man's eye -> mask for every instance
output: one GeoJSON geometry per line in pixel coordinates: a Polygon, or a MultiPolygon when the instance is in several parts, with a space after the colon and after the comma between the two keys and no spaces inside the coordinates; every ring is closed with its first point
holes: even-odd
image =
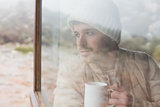
{"type": "Polygon", "coordinates": [[[87,32],[86,33],[86,34],[92,36],[90,35],[94,35],[94,32],[89,31],[87,32]]]}
{"type": "Polygon", "coordinates": [[[79,34],[77,33],[72,34],[76,37],[79,37],[79,34]]]}

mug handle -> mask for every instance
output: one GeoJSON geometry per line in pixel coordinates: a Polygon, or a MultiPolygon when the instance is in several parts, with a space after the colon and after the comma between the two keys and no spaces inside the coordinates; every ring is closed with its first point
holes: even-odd
{"type": "Polygon", "coordinates": [[[111,98],[111,93],[115,91],[112,89],[107,89],[107,92],[108,98],[111,98]]]}
{"type": "MultiPolygon", "coordinates": [[[[115,91],[112,89],[107,89],[108,101],[110,97],[111,99],[111,93],[115,91]]],[[[113,105],[107,106],[108,107],[115,107],[114,103],[113,105]]]]}

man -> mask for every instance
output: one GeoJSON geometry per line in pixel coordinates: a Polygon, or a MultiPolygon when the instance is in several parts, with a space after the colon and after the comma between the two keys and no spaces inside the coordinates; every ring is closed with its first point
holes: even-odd
{"type": "Polygon", "coordinates": [[[154,61],[150,56],[142,52],[135,52],[119,48],[118,44],[119,45],[121,33],[121,28],[119,16],[117,8],[114,3],[110,0],[86,0],[81,8],[77,9],[71,16],[68,22],[70,26],[76,37],[77,48],[81,56],[81,60],[75,61],[68,67],[61,67],[59,73],[58,72],[57,87],[55,93],[54,107],[83,107],[84,99],[84,84],[91,81],[102,82],[109,84],[109,87],[115,91],[111,93],[111,97],[109,100],[108,105],[114,105],[114,107],[160,107],[160,69],[154,61]]]}

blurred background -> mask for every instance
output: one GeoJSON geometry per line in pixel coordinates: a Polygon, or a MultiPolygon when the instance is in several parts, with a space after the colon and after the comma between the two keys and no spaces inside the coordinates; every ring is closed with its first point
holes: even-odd
{"type": "MultiPolygon", "coordinates": [[[[35,8],[35,0],[0,0],[0,97],[0,107],[29,107],[30,105],[29,98],[29,94],[32,90],[33,80],[33,46],[34,30],[35,8]]],[[[53,93],[55,86],[57,75],[59,65],[64,61],[70,60],[71,56],[76,56],[77,54],[75,43],[75,39],[72,34],[67,24],[67,19],[68,15],[72,10],[78,6],[81,6],[81,0],[42,0],[42,65],[42,90],[45,92],[48,99],[51,104],[53,103],[53,93]]],[[[160,64],[160,0],[136,0],[132,1],[124,0],[113,0],[118,7],[120,12],[122,27],[122,36],[121,40],[120,47],[126,48],[132,50],[144,51],[149,54],[160,64]]]]}
{"type": "Polygon", "coordinates": [[[32,90],[33,79],[33,45],[34,25],[34,19],[35,9],[34,11],[35,5],[35,1],[33,0],[0,0],[0,107],[30,107],[29,95],[32,90]]]}

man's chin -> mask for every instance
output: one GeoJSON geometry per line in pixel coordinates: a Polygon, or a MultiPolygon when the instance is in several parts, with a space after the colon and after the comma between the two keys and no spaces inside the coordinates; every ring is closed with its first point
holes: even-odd
{"type": "Polygon", "coordinates": [[[82,60],[83,61],[87,63],[92,63],[96,62],[99,58],[98,59],[99,55],[93,55],[91,54],[86,56],[80,55],[80,57],[82,60]]]}
{"type": "Polygon", "coordinates": [[[80,56],[81,60],[84,62],[89,63],[93,62],[90,58],[82,56],[80,56]]]}

